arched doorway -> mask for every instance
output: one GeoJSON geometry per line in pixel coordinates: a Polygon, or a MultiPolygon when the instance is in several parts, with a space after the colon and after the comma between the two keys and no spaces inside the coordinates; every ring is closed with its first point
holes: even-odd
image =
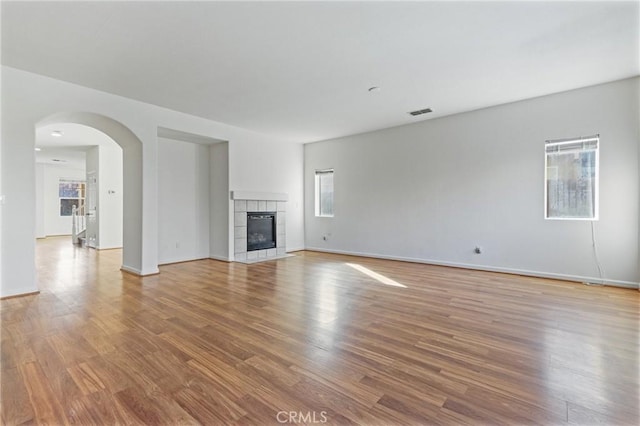
{"type": "Polygon", "coordinates": [[[61,123],[69,123],[87,126],[106,134],[122,148],[123,160],[123,238],[122,269],[142,276],[142,252],[143,243],[142,202],[143,198],[142,189],[142,142],[132,131],[117,121],[103,115],[87,112],[62,112],[47,117],[36,124],[36,128],[61,123]]]}

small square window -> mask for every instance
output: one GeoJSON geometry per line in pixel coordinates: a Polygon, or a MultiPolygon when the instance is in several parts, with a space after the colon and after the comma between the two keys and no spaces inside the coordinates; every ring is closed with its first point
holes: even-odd
{"type": "Polygon", "coordinates": [[[320,217],[333,217],[334,215],[333,211],[334,185],[333,176],[334,172],[332,168],[327,170],[317,170],[315,173],[315,216],[320,217]]]}
{"type": "Polygon", "coordinates": [[[60,207],[60,216],[71,216],[73,211],[73,206],[79,208],[84,205],[85,197],[86,185],[85,181],[70,179],[59,179],[59,187],[58,187],[60,207]]]}

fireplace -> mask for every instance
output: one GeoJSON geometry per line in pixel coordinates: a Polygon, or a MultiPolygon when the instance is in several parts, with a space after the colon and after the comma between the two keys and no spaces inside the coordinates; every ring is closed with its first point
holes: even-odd
{"type": "Polygon", "coordinates": [[[271,249],[276,247],[276,212],[247,212],[247,252],[259,250],[271,249]]]}
{"type": "Polygon", "coordinates": [[[231,196],[233,203],[234,214],[233,218],[234,230],[233,260],[249,264],[266,260],[281,258],[287,256],[286,237],[286,223],[287,211],[286,207],[288,196],[284,193],[257,192],[251,191],[231,191],[231,196]],[[262,238],[254,236],[256,232],[252,230],[257,224],[257,228],[266,227],[261,232],[257,232],[262,238]],[[249,220],[249,216],[255,215],[262,217],[249,220]]]}

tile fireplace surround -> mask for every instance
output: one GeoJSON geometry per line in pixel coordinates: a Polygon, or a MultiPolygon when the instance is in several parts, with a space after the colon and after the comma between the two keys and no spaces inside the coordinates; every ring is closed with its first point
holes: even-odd
{"type": "Polygon", "coordinates": [[[279,258],[286,257],[286,202],[288,198],[287,194],[283,193],[274,193],[239,191],[232,191],[231,195],[234,202],[234,260],[238,262],[247,263],[251,263],[279,258]],[[276,248],[251,251],[247,252],[247,212],[276,212],[276,248]]]}

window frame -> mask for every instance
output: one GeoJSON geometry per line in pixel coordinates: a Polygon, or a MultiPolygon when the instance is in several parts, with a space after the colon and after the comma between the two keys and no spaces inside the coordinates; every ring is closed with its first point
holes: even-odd
{"type": "Polygon", "coordinates": [[[546,140],[544,146],[544,220],[575,221],[599,221],[599,202],[600,154],[600,135],[593,135],[595,136],[571,138],[556,140],[546,140]],[[594,190],[593,201],[594,205],[592,217],[565,217],[549,216],[548,172],[549,168],[548,164],[549,154],[547,150],[548,146],[553,145],[564,145],[595,142],[595,150],[594,148],[595,157],[594,190]]]}
{"type": "Polygon", "coordinates": [[[86,187],[87,189],[86,181],[78,178],[58,178],[58,197],[59,217],[68,217],[72,216],[72,211],[69,215],[62,214],[65,209],[63,209],[63,200],[72,200],[77,201],[76,208],[81,208],[85,204],[86,198],[86,187]],[[77,189],[78,193],[78,197],[69,196],[65,196],[60,194],[61,189],[61,185],[67,185],[70,184],[79,184],[77,189]]]}
{"type": "Polygon", "coordinates": [[[335,172],[333,168],[328,168],[326,169],[321,169],[315,170],[314,175],[314,187],[315,191],[314,202],[315,204],[314,209],[315,217],[326,217],[324,218],[334,217],[335,212],[334,208],[335,192],[335,186],[332,181],[331,196],[331,214],[324,214],[322,211],[322,205],[321,192],[320,190],[322,175],[330,175],[335,179],[335,172]]]}

